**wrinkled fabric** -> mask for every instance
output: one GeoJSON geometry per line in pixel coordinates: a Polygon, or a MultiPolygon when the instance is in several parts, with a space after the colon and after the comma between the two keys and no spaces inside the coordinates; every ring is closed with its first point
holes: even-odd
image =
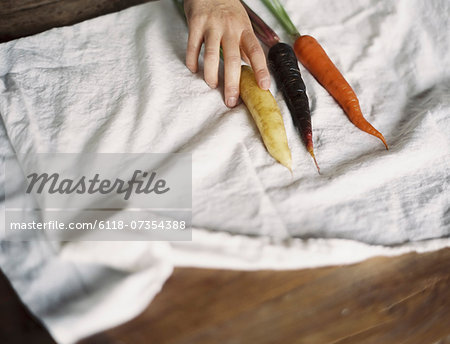
{"type": "MultiPolygon", "coordinates": [[[[354,127],[336,103],[304,68],[300,67],[310,100],[315,151],[323,175],[318,175],[313,163],[292,123],[287,107],[273,80],[271,89],[282,111],[293,159],[293,175],[270,157],[244,104],[229,110],[223,103],[223,89],[210,89],[199,74],[191,74],[184,64],[187,29],[171,1],[163,0],[134,7],[68,27],[59,28],[0,45],[0,112],[3,124],[0,133],[3,160],[14,155],[22,165],[33,164],[39,152],[92,152],[107,153],[190,152],[193,159],[193,242],[100,242],[56,243],[36,242],[18,243],[2,241],[0,247],[0,266],[31,311],[41,319],[59,342],[70,343],[82,337],[128,320],[142,311],[159,290],[175,266],[189,266],[242,269],[282,269],[353,263],[375,255],[391,255],[412,251],[422,252],[448,246],[450,230],[449,162],[450,104],[449,2],[444,0],[423,0],[283,1],[294,23],[302,33],[314,36],[322,45],[357,93],[365,116],[385,137],[390,147],[388,152],[379,140],[354,127]]],[[[289,43],[281,27],[258,0],[246,2],[289,43]]]]}

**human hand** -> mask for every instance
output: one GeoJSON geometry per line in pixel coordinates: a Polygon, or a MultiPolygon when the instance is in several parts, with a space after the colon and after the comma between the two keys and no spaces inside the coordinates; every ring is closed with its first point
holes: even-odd
{"type": "Polygon", "coordinates": [[[184,0],[184,6],[189,28],[189,34],[186,58],[186,65],[194,74],[198,69],[198,59],[202,43],[205,43],[204,56],[204,79],[211,88],[216,88],[218,84],[218,75],[220,56],[220,47],[222,45],[224,61],[224,94],[225,102],[228,107],[235,107],[239,94],[239,86],[241,62],[241,58],[252,66],[259,86],[263,89],[268,89],[270,85],[270,78],[264,53],[253,31],[250,20],[239,0],[184,0]]]}

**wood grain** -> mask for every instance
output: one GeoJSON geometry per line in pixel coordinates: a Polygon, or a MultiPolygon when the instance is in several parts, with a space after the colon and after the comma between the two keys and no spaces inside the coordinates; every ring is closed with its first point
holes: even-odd
{"type": "Polygon", "coordinates": [[[5,0],[0,0],[0,42],[5,42],[14,39],[31,35],[56,27],[70,25],[95,17],[127,8],[131,6],[150,1],[148,0],[5,0]]]}
{"type": "Polygon", "coordinates": [[[217,270],[177,269],[156,298],[143,314],[126,324],[84,340],[79,344],[104,343],[277,343],[331,343],[335,344],[376,343],[432,344],[446,337],[450,332],[450,248],[438,252],[422,254],[410,254],[393,258],[375,258],[353,266],[335,267],[296,271],[268,271],[246,272],[217,270]]]}

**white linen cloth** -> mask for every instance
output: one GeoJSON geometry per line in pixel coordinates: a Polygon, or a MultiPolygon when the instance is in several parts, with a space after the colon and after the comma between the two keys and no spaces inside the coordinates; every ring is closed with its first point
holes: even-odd
{"type": "MultiPolygon", "coordinates": [[[[319,176],[292,123],[288,110],[272,79],[272,88],[281,108],[293,157],[293,176],[269,156],[243,103],[230,111],[223,103],[222,90],[210,90],[200,74],[192,75],[184,65],[187,30],[171,1],[164,0],[134,7],[68,27],[59,28],[0,45],[0,113],[3,121],[0,132],[2,159],[16,155],[21,164],[31,163],[38,152],[193,152],[193,242],[81,242],[62,245],[43,242],[1,242],[0,265],[25,303],[45,324],[59,343],[71,343],[85,336],[123,322],[138,314],[161,288],[175,266],[191,266],[242,269],[286,269],[352,263],[377,255],[394,255],[414,250],[421,252],[449,246],[450,222],[449,189],[450,79],[449,2],[445,0],[422,0],[284,1],[287,11],[301,32],[313,35],[319,40],[358,94],[366,118],[384,134],[391,150],[386,151],[379,140],[355,128],[327,92],[301,67],[311,104],[315,150],[322,172],[319,176]]],[[[258,0],[246,2],[287,41],[280,26],[258,0]]]]}

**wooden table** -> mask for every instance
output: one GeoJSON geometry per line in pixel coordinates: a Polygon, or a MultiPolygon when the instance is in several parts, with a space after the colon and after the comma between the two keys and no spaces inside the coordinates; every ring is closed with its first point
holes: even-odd
{"type": "Polygon", "coordinates": [[[265,271],[249,272],[191,269],[177,269],[159,294],[143,314],[126,324],[84,340],[79,344],[110,343],[206,343],[332,343],[336,344],[371,343],[388,343],[417,344],[434,343],[450,333],[450,248],[438,252],[422,254],[410,254],[394,258],[374,258],[353,266],[333,267],[295,271],[265,271]]]}
{"type": "MultiPolygon", "coordinates": [[[[422,254],[413,253],[393,258],[377,257],[355,265],[291,271],[265,271],[249,272],[201,269],[177,269],[154,300],[141,315],[127,323],[83,340],[78,344],[118,343],[123,344],[180,343],[259,343],[376,344],[380,343],[417,344],[450,343],[450,247],[439,251],[422,254]]],[[[39,323],[20,303],[4,277],[0,276],[0,343],[54,343],[39,323]]]]}
{"type": "MultiPolygon", "coordinates": [[[[341,344],[371,343],[420,344],[450,344],[450,248],[423,254],[409,254],[392,258],[377,257],[355,265],[293,271],[268,271],[246,272],[200,269],[177,269],[165,285],[162,291],[140,316],[127,323],[81,341],[80,344],[116,343],[126,344],[169,343],[284,343],[341,344]]],[[[103,14],[122,9],[146,1],[138,0],[1,0],[0,5],[0,42],[40,32],[53,27],[73,24],[103,14]]],[[[0,343],[54,343],[39,321],[30,314],[20,301],[4,276],[0,273],[0,343]]]]}

